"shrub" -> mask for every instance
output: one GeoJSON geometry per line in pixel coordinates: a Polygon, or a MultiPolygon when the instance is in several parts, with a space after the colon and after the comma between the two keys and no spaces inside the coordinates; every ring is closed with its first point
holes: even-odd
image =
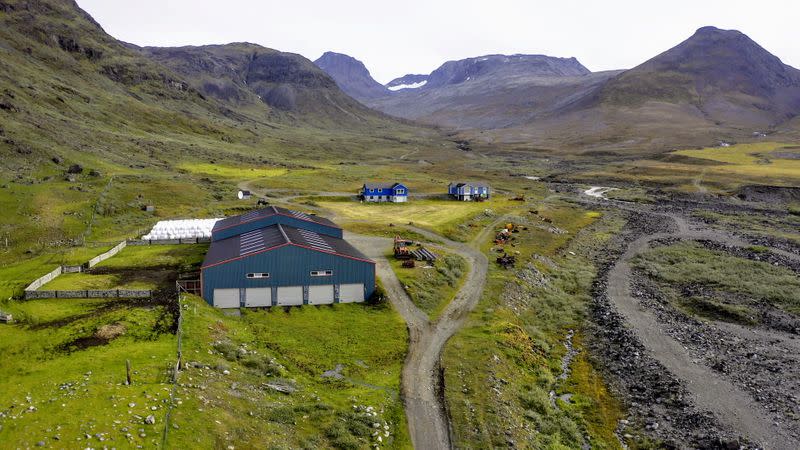
{"type": "Polygon", "coordinates": [[[229,341],[218,341],[213,344],[213,348],[223,356],[226,360],[230,361],[234,361],[238,359],[237,355],[238,351],[237,347],[233,343],[229,341]]]}
{"type": "Polygon", "coordinates": [[[382,285],[378,284],[374,292],[367,301],[368,304],[373,305],[384,305],[386,302],[388,297],[382,285]]]}

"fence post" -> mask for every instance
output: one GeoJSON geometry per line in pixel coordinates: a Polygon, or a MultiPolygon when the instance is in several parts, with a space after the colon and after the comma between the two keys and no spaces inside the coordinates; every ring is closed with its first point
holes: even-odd
{"type": "Polygon", "coordinates": [[[126,360],[126,382],[127,386],[132,384],[131,375],[131,365],[130,360],[126,360]]]}

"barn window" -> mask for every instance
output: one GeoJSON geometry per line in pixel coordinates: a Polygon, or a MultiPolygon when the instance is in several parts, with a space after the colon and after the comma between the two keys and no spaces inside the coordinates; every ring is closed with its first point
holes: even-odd
{"type": "Polygon", "coordinates": [[[316,271],[311,271],[310,274],[313,277],[332,276],[334,271],[330,270],[318,270],[316,271]]]}
{"type": "Polygon", "coordinates": [[[396,194],[401,195],[405,193],[405,190],[403,189],[397,189],[396,192],[396,194]]]}
{"type": "Polygon", "coordinates": [[[249,273],[245,276],[249,279],[269,278],[271,274],[267,273],[249,273]]]}

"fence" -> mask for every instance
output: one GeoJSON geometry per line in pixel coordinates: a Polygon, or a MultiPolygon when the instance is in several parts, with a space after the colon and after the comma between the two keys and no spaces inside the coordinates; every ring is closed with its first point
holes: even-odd
{"type": "Polygon", "coordinates": [[[107,260],[115,255],[127,246],[127,241],[122,241],[114,247],[108,251],[91,259],[87,264],[87,267],[91,268],[103,261],[107,260]]]}
{"type": "Polygon", "coordinates": [[[176,284],[178,315],[178,320],[176,333],[177,345],[176,364],[171,368],[172,372],[172,386],[170,390],[170,399],[164,422],[164,431],[162,437],[162,448],[167,448],[167,444],[168,436],[171,425],[171,417],[175,404],[178,385],[178,377],[183,364],[182,353],[183,316],[183,311],[182,296],[185,291],[180,284],[176,284]]]}
{"type": "Polygon", "coordinates": [[[61,298],[65,299],[88,298],[148,298],[152,297],[152,290],[135,290],[118,289],[114,290],[49,290],[45,291],[35,290],[25,290],[25,299],[42,299],[61,298]]]}
{"type": "Polygon", "coordinates": [[[56,268],[56,269],[49,273],[32,282],[30,285],[25,288],[26,296],[28,291],[34,291],[40,288],[47,283],[48,283],[63,273],[63,268],[60,266],[56,268]]]}
{"type": "Polygon", "coordinates": [[[177,280],[176,283],[178,289],[183,291],[189,294],[198,295],[202,295],[201,290],[201,284],[200,280],[177,280]]]}
{"type": "Polygon", "coordinates": [[[109,297],[147,298],[153,295],[148,291],[112,290],[101,291],[101,290],[78,291],[36,291],[63,273],[72,273],[83,272],[85,268],[90,268],[114,256],[129,245],[137,246],[148,245],[202,244],[211,242],[211,238],[187,238],[185,239],[157,240],[130,240],[122,241],[106,252],[93,258],[83,265],[73,266],[60,266],[49,273],[32,282],[24,289],[26,299],[49,298],[77,298],[72,293],[90,292],[96,295],[89,295],[88,298],[109,297]],[[119,295],[119,292],[132,292],[134,295],[119,295]]]}
{"type": "Polygon", "coordinates": [[[126,244],[134,246],[149,245],[167,245],[190,244],[195,244],[210,243],[212,239],[208,238],[184,238],[180,239],[173,239],[151,240],[128,240],[126,244]]]}

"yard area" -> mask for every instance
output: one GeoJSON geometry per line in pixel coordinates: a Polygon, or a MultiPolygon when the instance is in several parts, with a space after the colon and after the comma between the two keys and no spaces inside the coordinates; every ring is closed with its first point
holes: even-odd
{"type": "Polygon", "coordinates": [[[42,287],[41,290],[132,289],[154,290],[173,286],[179,272],[191,272],[199,269],[209,245],[202,244],[127,246],[116,255],[81,273],[62,274],[42,287]]]}
{"type": "Polygon", "coordinates": [[[497,212],[519,204],[502,198],[495,198],[485,202],[462,202],[451,200],[412,199],[405,203],[368,203],[346,202],[318,202],[319,206],[334,213],[337,219],[344,224],[348,222],[365,222],[383,224],[393,223],[399,225],[411,223],[446,235],[459,225],[478,215],[483,214],[487,209],[497,212]]]}
{"type": "Polygon", "coordinates": [[[410,444],[401,400],[399,396],[400,372],[406,351],[408,334],[402,318],[388,305],[348,304],[327,306],[244,311],[241,317],[230,317],[207,305],[200,298],[187,296],[184,311],[184,355],[191,365],[181,376],[182,387],[177,391],[182,403],[173,414],[173,422],[177,427],[169,431],[168,446],[179,448],[203,446],[249,448],[365,448],[376,442],[383,448],[408,448],[410,444]]]}

